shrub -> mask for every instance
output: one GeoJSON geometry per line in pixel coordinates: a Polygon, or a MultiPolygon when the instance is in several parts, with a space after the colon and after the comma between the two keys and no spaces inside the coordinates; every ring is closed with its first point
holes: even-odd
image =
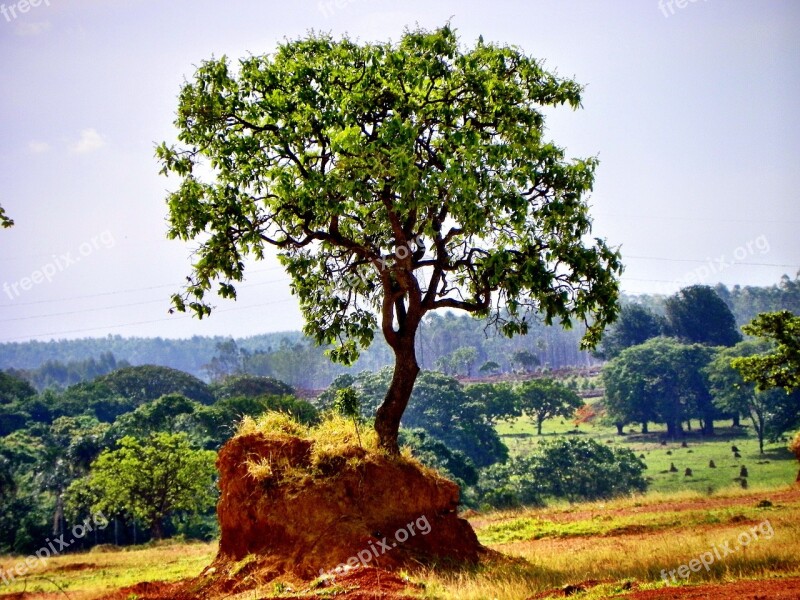
{"type": "Polygon", "coordinates": [[[571,437],[542,443],[531,456],[514,459],[505,464],[494,465],[482,471],[478,487],[478,494],[480,502],[497,507],[505,507],[543,503],[546,498],[561,498],[573,501],[605,499],[637,492],[645,491],[647,484],[643,475],[646,465],[628,449],[610,448],[593,440],[571,437]]]}

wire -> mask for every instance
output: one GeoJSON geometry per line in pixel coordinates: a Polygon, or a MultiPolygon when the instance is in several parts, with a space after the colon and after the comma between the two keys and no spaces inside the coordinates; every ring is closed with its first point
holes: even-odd
{"type": "MultiPolygon", "coordinates": [[[[630,255],[623,255],[623,259],[635,259],[650,260],[672,262],[679,262],[706,263],[713,262],[712,259],[708,258],[704,260],[692,259],[680,259],[630,255]]],[[[788,264],[766,263],[756,263],[735,261],[729,263],[725,262],[726,266],[742,265],[751,266],[782,267],[796,268],[799,265],[788,264]]]]}
{"type": "MultiPolygon", "coordinates": [[[[193,318],[189,315],[177,315],[179,316],[168,317],[160,319],[132,322],[115,325],[79,329],[37,334],[33,334],[28,336],[21,336],[5,340],[0,343],[9,343],[21,340],[28,340],[34,338],[95,331],[122,328],[137,325],[150,324],[160,322],[182,320],[193,318]]],[[[293,297],[264,303],[242,307],[236,307],[224,309],[215,309],[214,313],[220,313],[247,310],[296,300],[293,297]]]]}

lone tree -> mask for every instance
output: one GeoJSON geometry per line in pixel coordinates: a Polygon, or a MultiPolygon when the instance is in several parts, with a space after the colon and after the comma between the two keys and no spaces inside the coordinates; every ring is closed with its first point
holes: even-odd
{"type": "Polygon", "coordinates": [[[350,365],[371,342],[378,325],[396,358],[391,386],[376,414],[375,427],[382,447],[397,454],[398,427],[419,371],[414,341],[422,316],[439,308],[460,309],[488,319],[506,335],[525,333],[533,313],[569,328],[576,319],[587,324],[583,345],[591,348],[618,312],[620,256],[602,240],[588,238],[592,225],[585,196],[592,188],[597,158],[566,161],[563,150],[543,138],[543,106],[581,105],[581,85],[558,77],[516,48],[478,42],[472,49],[461,49],[454,31],[448,26],[432,31],[406,31],[398,43],[357,43],[320,34],[281,44],[274,54],[244,58],[234,70],[225,57],[204,62],[181,90],[177,119],[179,146],[163,144],[156,150],[164,173],[181,177],[180,187],[168,197],[170,238],[201,241],[186,289],[173,296],[174,309],[209,315],[208,293],[215,287],[221,297],[236,298],[235,283],[244,280],[245,258],[263,259],[267,246],[274,246],[290,277],[305,320],[304,332],[321,344],[331,344],[330,358],[350,365]]]}
{"type": "Polygon", "coordinates": [[[525,382],[519,385],[515,391],[518,399],[518,405],[522,413],[528,415],[535,422],[537,429],[537,435],[541,435],[543,422],[548,419],[558,417],[571,418],[584,403],[581,398],[573,391],[553,379],[542,378],[525,382]]]}

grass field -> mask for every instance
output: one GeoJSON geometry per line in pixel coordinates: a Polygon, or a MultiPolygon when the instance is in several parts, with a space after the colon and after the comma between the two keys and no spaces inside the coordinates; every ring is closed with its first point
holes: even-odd
{"type": "Polygon", "coordinates": [[[649,479],[648,491],[654,493],[692,490],[706,494],[729,488],[742,487],[740,475],[742,465],[747,468],[747,484],[749,488],[768,488],[790,484],[797,476],[797,462],[786,446],[786,442],[766,443],[764,455],[759,454],[757,438],[751,433],[752,427],[732,428],[729,420],[715,423],[715,436],[704,437],[696,430],[685,432],[686,447],[679,441],[661,445],[661,438],[665,436],[665,427],[651,423],[648,434],[632,433],[627,427],[625,436],[618,436],[615,428],[598,424],[582,424],[576,427],[572,421],[559,419],[544,422],[542,437],[537,435],[535,426],[529,419],[522,417],[511,422],[499,424],[497,429],[512,455],[523,455],[531,451],[541,440],[570,435],[587,436],[603,443],[628,448],[643,459],[648,468],[646,475],[649,479]],[[741,458],[736,458],[732,450],[732,445],[738,449],[741,458]],[[685,476],[687,467],[692,470],[692,477],[685,476]],[[678,472],[669,471],[673,463],[678,472]],[[715,468],[708,466],[714,460],[715,468]]]}

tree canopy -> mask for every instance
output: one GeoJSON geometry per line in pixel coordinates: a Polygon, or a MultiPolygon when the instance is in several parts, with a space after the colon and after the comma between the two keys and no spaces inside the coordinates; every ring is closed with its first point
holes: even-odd
{"type": "Polygon", "coordinates": [[[169,237],[200,242],[187,290],[172,297],[176,310],[210,315],[209,290],[234,299],[248,258],[262,259],[272,245],[289,274],[305,320],[304,332],[321,344],[332,344],[331,357],[349,365],[370,342],[378,326],[395,355],[396,374],[374,424],[384,447],[396,453],[399,423],[419,371],[414,350],[415,335],[423,315],[440,308],[461,309],[492,320],[507,335],[526,332],[532,313],[570,327],[576,320],[586,325],[585,346],[592,346],[617,313],[619,254],[597,238],[587,242],[592,224],[585,196],[593,186],[596,158],[566,161],[563,149],[544,139],[544,106],[580,106],[582,89],[576,82],[556,76],[516,48],[479,42],[471,49],[460,49],[455,32],[448,25],[433,31],[407,31],[397,43],[364,43],[317,34],[280,44],[275,54],[246,57],[233,69],[226,58],[205,61],[181,91],[176,123],[180,146],[161,145],[157,152],[165,173],[180,177],[179,188],[169,196],[169,237]],[[201,167],[208,167],[213,175],[203,178],[201,167]]]}
{"type": "Polygon", "coordinates": [[[560,416],[566,418],[572,417],[577,409],[583,405],[581,398],[574,392],[552,378],[541,378],[527,381],[517,386],[515,390],[519,408],[523,414],[527,415],[535,422],[537,429],[537,434],[541,435],[543,422],[548,419],[560,416]]]}
{"type": "Polygon", "coordinates": [[[120,440],[118,449],[105,451],[93,462],[88,479],[75,481],[69,489],[73,500],[87,493],[95,499],[93,509],[109,515],[122,514],[141,520],[149,526],[155,540],[163,537],[164,518],[177,511],[197,512],[213,504],[215,499],[215,452],[192,449],[185,434],[156,433],[143,440],[125,436],[120,440]]]}
{"type": "Polygon", "coordinates": [[[664,319],[643,305],[634,303],[622,305],[618,320],[606,331],[597,355],[605,359],[614,359],[623,349],[643,343],[647,340],[664,334],[666,327],[666,323],[664,319]]]}
{"type": "Polygon", "coordinates": [[[743,327],[745,333],[775,342],[774,350],[758,355],[735,358],[732,363],[746,381],[755,382],[759,390],[782,387],[788,392],[800,387],[800,317],[788,311],[759,314],[750,324],[743,327]]]}
{"type": "Polygon", "coordinates": [[[711,286],[695,285],[684,288],[666,300],[665,306],[670,332],[678,338],[687,343],[699,343],[716,346],[733,346],[742,339],[731,311],[711,286]]]}

